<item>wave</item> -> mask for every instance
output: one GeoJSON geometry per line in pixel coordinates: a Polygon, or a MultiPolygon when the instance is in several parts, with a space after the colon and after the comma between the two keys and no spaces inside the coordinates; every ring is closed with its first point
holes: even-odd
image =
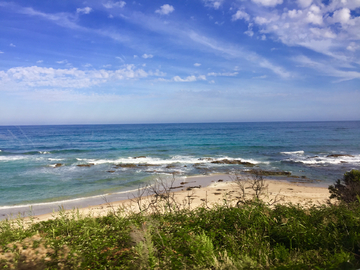
{"type": "Polygon", "coordinates": [[[302,150],[298,151],[286,152],[280,152],[281,154],[288,155],[304,155],[305,152],[302,150]]]}
{"type": "Polygon", "coordinates": [[[217,157],[204,157],[202,158],[190,156],[174,156],[167,159],[158,158],[152,157],[132,157],[113,159],[88,159],[76,158],[78,162],[85,163],[91,163],[95,165],[108,164],[132,164],[136,165],[143,164],[151,164],[160,166],[164,165],[179,164],[187,165],[194,164],[211,164],[211,162],[225,159],[232,160],[240,160],[244,162],[249,162],[255,164],[264,163],[268,163],[266,162],[259,161],[252,159],[232,158],[227,156],[217,157]]]}
{"type": "Polygon", "coordinates": [[[343,155],[335,157],[327,154],[319,156],[295,157],[286,159],[285,162],[290,162],[301,163],[307,165],[342,165],[346,164],[353,165],[360,165],[360,155],[355,155],[349,156],[343,155]]]}

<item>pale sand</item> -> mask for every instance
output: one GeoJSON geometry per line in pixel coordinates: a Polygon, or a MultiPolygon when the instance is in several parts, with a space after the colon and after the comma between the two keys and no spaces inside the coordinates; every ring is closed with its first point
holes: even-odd
{"type": "MultiPolygon", "coordinates": [[[[190,198],[191,202],[190,207],[194,208],[205,204],[210,207],[216,204],[231,203],[235,205],[237,201],[238,189],[236,185],[228,175],[214,175],[210,176],[191,177],[186,179],[185,183],[180,184],[180,180],[174,183],[174,187],[183,186],[172,190],[177,201],[181,203],[190,198]],[[187,190],[187,188],[201,185],[201,187],[187,190]]],[[[303,206],[320,205],[325,204],[329,197],[329,190],[325,187],[319,187],[310,183],[293,183],[283,180],[266,180],[268,187],[266,195],[261,198],[267,202],[272,202],[277,196],[277,199],[283,199],[278,203],[287,204],[285,203],[299,204],[303,206]]],[[[107,215],[110,212],[116,210],[120,207],[124,209],[124,214],[127,211],[138,211],[138,207],[133,200],[129,199],[82,208],[78,211],[83,215],[90,215],[95,217],[107,215]]],[[[55,218],[58,216],[58,213],[40,215],[33,217],[33,221],[37,222],[55,218]]],[[[29,222],[28,218],[25,219],[29,222]]]]}

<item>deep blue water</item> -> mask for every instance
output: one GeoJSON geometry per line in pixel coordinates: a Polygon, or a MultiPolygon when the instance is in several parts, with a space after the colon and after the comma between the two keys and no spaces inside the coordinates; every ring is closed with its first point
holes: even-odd
{"type": "Polygon", "coordinates": [[[0,126],[0,206],[6,206],[77,198],[120,191],[133,188],[160,175],[168,175],[174,172],[181,176],[249,169],[241,165],[222,165],[210,163],[215,159],[238,159],[254,163],[260,168],[266,170],[282,170],[289,171],[296,176],[305,176],[310,179],[320,180],[326,185],[341,177],[347,170],[360,168],[360,120],[350,122],[300,122],[177,124],[109,125],[36,126],[0,126]],[[130,168],[113,167],[118,164],[156,165],[154,166],[138,166],[130,168]],[[327,157],[332,154],[347,154],[353,157],[327,157]],[[76,165],[93,163],[91,167],[80,167],[76,165]],[[145,155],[145,158],[133,158],[145,155]]]}

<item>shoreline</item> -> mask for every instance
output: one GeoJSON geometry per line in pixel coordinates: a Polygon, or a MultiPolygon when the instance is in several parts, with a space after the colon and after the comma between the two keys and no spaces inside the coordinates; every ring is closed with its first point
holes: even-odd
{"type": "MultiPolygon", "coordinates": [[[[61,209],[68,211],[78,209],[82,215],[103,216],[120,207],[124,208],[127,211],[138,211],[138,208],[131,199],[135,198],[138,194],[138,190],[131,190],[133,191],[114,194],[99,195],[95,197],[81,199],[77,199],[61,203],[57,202],[38,205],[8,208],[9,209],[0,209],[0,220],[9,219],[13,219],[19,217],[19,212],[28,222],[31,219],[35,222],[45,221],[56,217],[61,209]]],[[[232,180],[231,176],[227,174],[214,174],[205,176],[201,175],[184,178],[175,179],[171,193],[173,193],[177,201],[181,202],[185,200],[190,200],[192,209],[205,204],[210,207],[216,204],[223,203],[226,199],[228,202],[236,200],[236,197],[238,188],[232,180]]],[[[267,194],[263,200],[269,202],[277,197],[283,199],[280,203],[286,204],[287,203],[299,204],[304,206],[309,205],[320,205],[326,203],[330,195],[327,187],[319,187],[318,183],[300,182],[295,183],[288,180],[272,179],[263,178],[268,185],[267,194]]]]}

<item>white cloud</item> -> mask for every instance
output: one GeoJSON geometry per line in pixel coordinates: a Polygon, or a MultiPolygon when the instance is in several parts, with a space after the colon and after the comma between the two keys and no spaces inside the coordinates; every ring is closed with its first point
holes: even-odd
{"type": "Polygon", "coordinates": [[[288,17],[289,15],[289,18],[296,18],[300,17],[303,13],[303,11],[302,10],[298,10],[294,9],[295,10],[289,10],[287,14],[288,17]]]}
{"type": "Polygon", "coordinates": [[[203,0],[203,3],[204,1],[206,7],[210,7],[216,9],[214,10],[218,10],[224,1],[225,0],[203,0]]]}
{"type": "Polygon", "coordinates": [[[156,10],[155,13],[158,13],[162,15],[167,15],[173,12],[174,11],[174,7],[168,4],[166,4],[162,6],[161,5],[160,9],[156,10]]]}
{"type": "Polygon", "coordinates": [[[221,76],[235,76],[239,73],[237,72],[232,72],[220,73],[210,72],[212,73],[208,73],[207,76],[216,76],[214,77],[221,76]]]}
{"type": "Polygon", "coordinates": [[[284,78],[288,78],[291,77],[291,74],[283,69],[283,68],[274,65],[267,60],[265,59],[263,59],[259,64],[261,67],[266,68],[271,70],[276,74],[284,78]]]}
{"type": "Polygon", "coordinates": [[[354,71],[345,70],[345,71],[327,64],[315,61],[305,56],[299,56],[292,59],[294,60],[294,61],[301,64],[304,67],[308,67],[328,76],[337,77],[341,79],[336,82],[345,81],[346,81],[360,78],[360,72],[354,71]]]}
{"type": "Polygon", "coordinates": [[[3,54],[5,52],[1,51],[0,50],[0,54],[3,54]]]}
{"type": "Polygon", "coordinates": [[[332,21],[336,23],[337,22],[341,23],[342,24],[348,23],[351,17],[350,12],[351,11],[347,8],[342,8],[344,9],[336,10],[334,13],[332,19],[333,19],[332,21]]]}
{"type": "Polygon", "coordinates": [[[305,8],[311,5],[312,4],[312,0],[297,0],[297,4],[302,8],[305,8]]]}
{"type": "Polygon", "coordinates": [[[123,8],[126,4],[126,2],[124,1],[112,2],[114,1],[109,1],[105,3],[103,3],[103,6],[108,9],[115,8],[113,7],[123,8]]]}
{"type": "Polygon", "coordinates": [[[120,57],[121,56],[116,56],[118,57],[114,57],[119,60],[123,63],[125,63],[124,57],[125,58],[124,56],[120,57]]]}
{"type": "Polygon", "coordinates": [[[122,100],[127,98],[127,96],[123,96],[111,94],[101,94],[92,92],[88,92],[84,93],[72,90],[56,89],[38,89],[30,93],[26,92],[21,94],[26,98],[32,100],[40,100],[46,102],[105,102],[112,102],[122,100]]]}
{"type": "Polygon", "coordinates": [[[232,17],[232,21],[235,21],[240,19],[244,19],[245,21],[249,21],[250,19],[249,13],[248,15],[246,12],[245,12],[241,10],[238,10],[232,17]]]}
{"type": "Polygon", "coordinates": [[[252,77],[252,79],[263,79],[267,78],[267,75],[261,75],[263,76],[252,77]]]}
{"type": "Polygon", "coordinates": [[[15,47],[17,46],[12,43],[11,42],[9,46],[14,47],[15,47]]]}
{"type": "Polygon", "coordinates": [[[201,66],[201,64],[199,63],[195,63],[194,66],[197,67],[201,66]]]}
{"type": "Polygon", "coordinates": [[[356,44],[355,42],[351,42],[347,47],[346,49],[353,52],[359,49],[360,49],[360,45],[356,44]]]}
{"type": "Polygon", "coordinates": [[[183,79],[179,76],[176,76],[172,78],[173,81],[178,82],[193,82],[199,80],[206,80],[206,76],[204,75],[200,75],[197,77],[193,75],[189,76],[183,79]]]}
{"type": "Polygon", "coordinates": [[[92,10],[92,8],[88,7],[84,7],[86,8],[77,8],[76,12],[79,14],[89,14],[92,10]]]}
{"type": "Polygon", "coordinates": [[[323,23],[323,19],[321,14],[317,14],[313,12],[309,11],[307,14],[306,20],[309,24],[310,23],[318,25],[321,25],[323,23]]]}
{"type": "Polygon", "coordinates": [[[64,59],[66,60],[56,61],[56,63],[61,64],[67,64],[68,62],[68,60],[64,59]]]}
{"type": "Polygon", "coordinates": [[[39,60],[37,61],[35,62],[37,63],[43,63],[43,60],[39,60]]]}
{"type": "Polygon", "coordinates": [[[144,54],[143,53],[142,58],[146,59],[151,58],[153,58],[153,55],[151,54],[144,54]]]}
{"type": "Polygon", "coordinates": [[[273,7],[275,6],[283,3],[283,0],[252,0],[253,3],[254,1],[254,3],[269,7],[273,7]]]}
{"type": "Polygon", "coordinates": [[[330,30],[332,29],[326,28],[310,28],[310,30],[316,37],[321,38],[329,38],[333,39],[337,37],[337,35],[330,30]]]}
{"type": "Polygon", "coordinates": [[[255,34],[254,33],[252,29],[253,25],[252,23],[249,23],[248,28],[248,30],[244,32],[245,34],[251,37],[255,34]]]}
{"type": "Polygon", "coordinates": [[[162,76],[165,74],[157,70],[156,72],[147,72],[142,69],[138,69],[133,65],[124,65],[121,69],[113,70],[106,70],[102,69],[98,70],[80,70],[76,68],[62,69],[47,68],[35,66],[27,67],[18,67],[12,68],[3,73],[2,79],[0,81],[2,83],[10,81],[24,87],[36,88],[41,87],[72,88],[86,88],[97,85],[116,80],[124,80],[144,78],[148,76],[162,76]]]}

